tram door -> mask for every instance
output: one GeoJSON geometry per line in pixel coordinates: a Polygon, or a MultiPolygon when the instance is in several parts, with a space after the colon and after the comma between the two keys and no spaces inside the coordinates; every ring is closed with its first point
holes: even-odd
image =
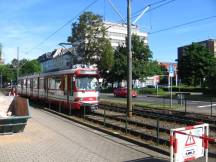
{"type": "Polygon", "coordinates": [[[44,96],[48,101],[48,77],[45,77],[44,80],[44,86],[45,92],[44,96]]]}
{"type": "Polygon", "coordinates": [[[73,75],[68,75],[67,78],[68,81],[67,84],[68,82],[67,87],[68,91],[69,101],[73,101],[73,91],[74,93],[73,86],[74,88],[73,84],[75,84],[73,82],[74,78],[73,80],[73,75]]]}

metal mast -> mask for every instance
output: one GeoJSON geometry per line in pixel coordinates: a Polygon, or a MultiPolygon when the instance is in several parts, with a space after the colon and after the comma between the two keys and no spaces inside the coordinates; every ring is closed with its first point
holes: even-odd
{"type": "Polygon", "coordinates": [[[131,117],[132,115],[132,97],[131,93],[132,89],[132,60],[131,43],[131,0],[127,0],[127,31],[128,43],[127,41],[128,53],[127,61],[128,67],[128,71],[127,88],[127,113],[128,117],[131,117]]]}

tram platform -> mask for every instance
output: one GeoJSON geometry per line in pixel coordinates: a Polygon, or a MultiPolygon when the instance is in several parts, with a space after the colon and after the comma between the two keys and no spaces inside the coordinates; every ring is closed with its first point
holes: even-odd
{"type": "Polygon", "coordinates": [[[108,135],[86,127],[73,122],[50,113],[40,109],[30,107],[32,118],[29,120],[24,132],[22,133],[17,133],[10,135],[4,135],[0,136],[0,162],[28,162],[32,161],[49,162],[67,162],[96,162],[112,161],[119,162],[123,161],[126,162],[132,161],[141,162],[139,161],[148,162],[167,162],[169,157],[147,149],[138,146],[108,135]]]}

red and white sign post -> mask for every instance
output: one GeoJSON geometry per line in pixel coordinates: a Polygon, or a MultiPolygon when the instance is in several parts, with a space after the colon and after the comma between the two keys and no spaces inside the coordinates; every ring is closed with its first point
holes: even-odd
{"type": "Polygon", "coordinates": [[[201,157],[205,156],[206,162],[208,162],[208,147],[209,137],[208,139],[209,131],[209,124],[203,123],[205,124],[201,124],[192,126],[188,126],[183,128],[171,129],[170,134],[170,162],[184,162],[194,160],[201,157]]]}

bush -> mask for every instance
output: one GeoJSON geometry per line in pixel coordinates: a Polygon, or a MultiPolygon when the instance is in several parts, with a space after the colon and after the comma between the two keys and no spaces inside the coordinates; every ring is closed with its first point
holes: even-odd
{"type": "Polygon", "coordinates": [[[113,93],[113,88],[111,87],[107,87],[109,88],[101,88],[99,91],[102,93],[113,93]]]}
{"type": "MultiPolygon", "coordinates": [[[[152,94],[156,95],[157,93],[157,89],[155,88],[143,88],[139,89],[137,89],[135,90],[139,93],[137,94],[152,94]]],[[[158,90],[158,94],[161,95],[162,95],[166,93],[163,89],[159,88],[158,90]]]]}
{"type": "MultiPolygon", "coordinates": [[[[215,94],[215,91],[207,88],[203,88],[189,87],[180,87],[180,91],[183,92],[201,92],[206,95],[207,94],[215,94]]],[[[179,92],[179,87],[172,87],[172,91],[175,92],[179,92]]],[[[167,88],[161,88],[165,91],[169,91],[169,88],[165,87],[167,88]]]]}

